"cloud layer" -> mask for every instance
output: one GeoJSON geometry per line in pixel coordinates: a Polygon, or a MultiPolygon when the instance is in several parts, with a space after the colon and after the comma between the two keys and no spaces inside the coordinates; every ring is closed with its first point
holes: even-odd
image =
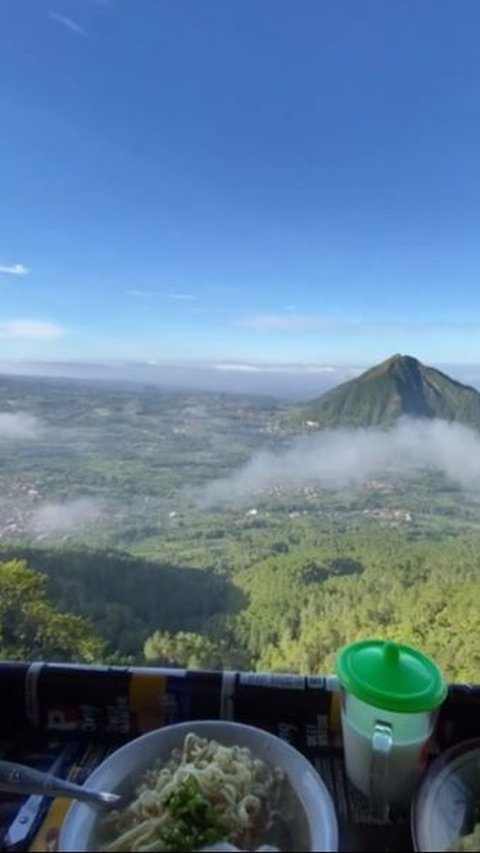
{"type": "Polygon", "coordinates": [[[67,501],[60,503],[48,503],[41,506],[34,512],[30,520],[31,531],[37,534],[70,533],[97,520],[102,515],[102,508],[99,502],[90,498],[81,498],[74,500],[67,501]]]}
{"type": "Polygon", "coordinates": [[[15,413],[0,413],[0,441],[9,440],[34,440],[40,437],[43,431],[42,423],[34,416],[27,413],[19,412],[15,413]]]}
{"type": "Polygon", "coordinates": [[[374,429],[352,430],[325,430],[313,436],[297,437],[289,449],[277,455],[269,452],[256,453],[248,463],[231,477],[211,483],[202,494],[202,502],[209,505],[247,500],[256,492],[278,486],[295,489],[308,484],[332,490],[359,487],[366,479],[389,472],[404,476],[410,476],[429,468],[441,472],[451,481],[465,489],[480,490],[480,434],[468,427],[439,420],[427,421],[404,419],[389,431],[374,429]]]}

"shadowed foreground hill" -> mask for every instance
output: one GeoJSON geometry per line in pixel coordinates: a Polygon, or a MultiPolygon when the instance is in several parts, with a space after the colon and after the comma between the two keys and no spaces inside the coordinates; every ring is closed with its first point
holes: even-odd
{"type": "Polygon", "coordinates": [[[292,419],[298,421],[314,421],[322,428],[351,427],[390,426],[401,416],[443,419],[462,423],[480,429],[480,393],[473,388],[454,380],[440,371],[424,365],[411,356],[396,355],[371,368],[360,376],[343,384],[305,405],[292,410],[292,419]]]}
{"type": "Polygon", "coordinates": [[[205,631],[211,618],[226,612],[235,612],[245,603],[243,594],[226,578],[207,569],[199,570],[146,560],[115,550],[97,551],[85,548],[20,547],[0,548],[0,560],[25,560],[33,568],[41,572],[46,577],[46,591],[60,611],[89,619],[98,634],[106,639],[106,654],[116,653],[121,656],[140,653],[143,644],[150,633],[158,629],[170,631],[205,631]]]}

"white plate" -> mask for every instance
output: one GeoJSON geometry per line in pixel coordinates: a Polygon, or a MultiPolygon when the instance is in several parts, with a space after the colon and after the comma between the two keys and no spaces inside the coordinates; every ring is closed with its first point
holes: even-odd
{"type": "Polygon", "coordinates": [[[450,848],[468,829],[480,807],[480,738],[458,744],[436,758],[425,773],[413,802],[412,813],[412,833],[415,850],[425,853],[442,853],[450,848]]]}

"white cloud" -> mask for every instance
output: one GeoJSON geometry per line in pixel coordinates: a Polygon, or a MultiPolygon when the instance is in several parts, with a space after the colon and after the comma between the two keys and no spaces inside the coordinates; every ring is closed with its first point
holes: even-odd
{"type": "Polygon", "coordinates": [[[342,429],[321,431],[312,436],[297,437],[287,451],[278,454],[263,452],[253,455],[249,462],[232,476],[212,483],[204,490],[202,501],[208,504],[225,503],[248,500],[255,493],[276,486],[287,488],[298,488],[305,485],[313,485],[331,490],[360,487],[365,480],[375,476],[393,474],[407,477],[428,469],[435,469],[464,489],[480,491],[480,433],[465,426],[440,420],[417,420],[405,418],[389,431],[377,429],[342,429]]]}
{"type": "Polygon", "coordinates": [[[4,264],[0,264],[0,275],[4,275],[21,276],[27,275],[30,271],[28,267],[20,263],[10,264],[12,265],[4,264]]]}
{"type": "Polygon", "coordinates": [[[185,301],[194,301],[197,297],[191,294],[183,293],[170,292],[165,294],[168,298],[176,300],[185,301]]]}
{"type": "Polygon", "coordinates": [[[419,321],[406,322],[400,321],[368,322],[314,313],[292,313],[289,306],[285,306],[285,313],[271,314],[255,314],[239,318],[236,325],[264,334],[280,332],[292,333],[311,332],[321,332],[345,335],[349,337],[387,335],[392,336],[422,336],[422,340],[426,336],[477,334],[480,330],[479,320],[457,320],[419,321]]]}
{"type": "Polygon", "coordinates": [[[63,26],[72,32],[83,37],[87,36],[87,31],[73,19],[64,15],[54,11],[50,11],[48,14],[50,18],[63,26]]]}
{"type": "Polygon", "coordinates": [[[162,296],[171,299],[181,301],[194,301],[198,298],[194,295],[186,293],[168,292],[163,292],[156,290],[129,289],[125,292],[130,296],[138,298],[156,296],[162,296]]]}
{"type": "Polygon", "coordinates": [[[41,506],[34,512],[30,521],[30,527],[35,533],[40,534],[64,533],[76,530],[80,527],[94,522],[102,515],[102,505],[97,501],[90,498],[81,498],[74,500],[67,501],[60,503],[47,503],[41,506]]]}
{"type": "Polygon", "coordinates": [[[253,373],[272,373],[287,374],[292,373],[296,374],[301,373],[334,373],[338,368],[326,365],[287,365],[281,364],[277,365],[265,364],[227,363],[218,363],[211,366],[218,371],[253,373]]]}
{"type": "Polygon", "coordinates": [[[5,440],[32,439],[34,440],[40,437],[43,431],[41,423],[36,417],[27,413],[19,412],[13,413],[0,413],[0,441],[5,440]]]}
{"type": "Polygon", "coordinates": [[[26,339],[46,341],[55,340],[62,337],[66,334],[66,329],[56,324],[48,322],[35,320],[18,320],[14,321],[0,323],[0,338],[17,339],[26,339]]]}
{"type": "Polygon", "coordinates": [[[138,298],[142,298],[162,296],[163,295],[160,291],[156,290],[134,289],[128,289],[126,292],[127,295],[138,298]]]}
{"type": "Polygon", "coordinates": [[[351,328],[352,324],[349,322],[326,316],[315,314],[290,314],[258,314],[242,318],[238,323],[241,326],[261,333],[282,331],[289,332],[326,331],[333,332],[344,331],[351,328]]]}

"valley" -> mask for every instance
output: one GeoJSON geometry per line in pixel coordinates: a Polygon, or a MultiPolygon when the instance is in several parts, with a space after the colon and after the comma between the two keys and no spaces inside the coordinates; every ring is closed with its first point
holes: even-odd
{"type": "MultiPolygon", "coordinates": [[[[331,435],[302,420],[297,427],[292,420],[304,407],[288,407],[270,398],[169,392],[150,387],[116,388],[108,385],[2,377],[0,385],[0,429],[0,545],[5,585],[20,560],[45,577],[45,593],[57,611],[85,620],[98,645],[87,653],[107,662],[154,662],[178,665],[323,672],[340,644],[368,634],[391,635],[420,645],[440,659],[450,677],[458,680],[480,678],[480,663],[475,643],[479,618],[473,605],[480,589],[480,481],[475,481],[475,433],[467,433],[473,449],[468,459],[451,462],[461,425],[446,425],[439,434],[426,432],[427,443],[437,440],[438,466],[433,455],[421,469],[417,458],[425,446],[422,429],[431,429],[426,418],[390,433],[367,432],[369,444],[359,443],[357,432],[344,432],[352,417],[348,410],[331,435]],[[385,454],[372,454],[385,436],[393,436],[385,454]]],[[[3,656],[16,656],[15,642],[4,633],[0,637],[3,656]]],[[[48,648],[50,656],[63,657],[58,646],[48,648]]]]}

